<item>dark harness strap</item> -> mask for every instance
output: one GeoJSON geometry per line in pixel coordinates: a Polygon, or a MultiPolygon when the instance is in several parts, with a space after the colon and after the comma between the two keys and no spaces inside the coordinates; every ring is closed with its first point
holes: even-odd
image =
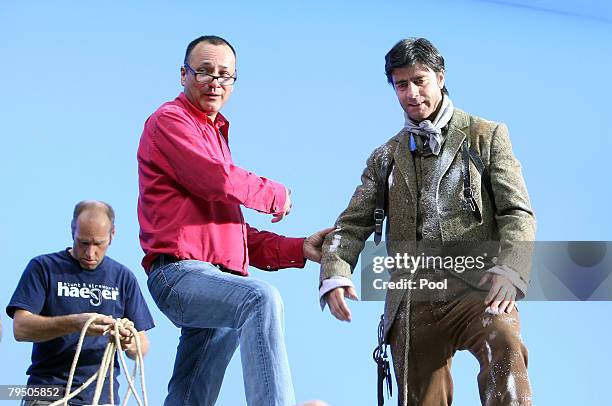
{"type": "Polygon", "coordinates": [[[463,142],[462,149],[463,173],[463,195],[469,205],[471,210],[474,214],[477,220],[480,221],[481,219],[481,215],[478,209],[473,193],[471,186],[471,178],[469,168],[469,163],[470,157],[468,141],[466,136],[463,142]]]}
{"type": "Polygon", "coordinates": [[[385,384],[386,382],[387,396],[388,398],[392,396],[392,384],[390,364],[388,360],[387,349],[387,345],[384,341],[384,315],[382,315],[378,328],[378,344],[374,350],[373,354],[373,358],[377,365],[377,394],[378,406],[384,406],[384,394],[385,384]]]}
{"type": "Polygon", "coordinates": [[[374,213],[375,228],[374,233],[374,241],[377,246],[380,243],[382,238],[383,223],[386,216],[386,203],[388,192],[388,178],[394,161],[392,152],[388,158],[383,158],[381,168],[377,174],[376,185],[376,203],[374,213]]]}

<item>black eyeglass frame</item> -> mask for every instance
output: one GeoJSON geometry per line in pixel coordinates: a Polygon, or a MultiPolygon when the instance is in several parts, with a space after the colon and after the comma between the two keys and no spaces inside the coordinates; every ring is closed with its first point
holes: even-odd
{"type": "Polygon", "coordinates": [[[235,71],[234,76],[217,76],[204,72],[200,72],[195,70],[186,62],[184,62],[184,66],[187,70],[192,72],[196,81],[197,82],[203,84],[212,83],[216,79],[220,86],[231,86],[236,82],[237,78],[237,70],[235,71]],[[206,78],[203,80],[199,79],[198,76],[203,76],[206,78]],[[229,81],[232,83],[227,83],[229,81]]]}

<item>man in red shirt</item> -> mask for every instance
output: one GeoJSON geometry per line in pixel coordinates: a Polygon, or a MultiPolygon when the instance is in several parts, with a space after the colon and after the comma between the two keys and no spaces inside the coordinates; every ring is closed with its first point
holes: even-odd
{"type": "Polygon", "coordinates": [[[138,215],[140,226],[140,241],[145,254],[143,265],[149,275],[148,287],[159,308],[182,332],[165,405],[212,405],[216,401],[225,370],[236,348],[240,344],[247,403],[251,405],[293,405],[295,401],[283,335],[282,302],[278,291],[268,283],[247,277],[249,264],[265,270],[304,266],[306,258],[319,263],[323,238],[331,229],[322,230],[307,238],[289,238],[252,228],[244,220],[240,205],[273,215],[272,222],[281,221],[291,208],[290,192],[282,185],[234,165],[228,146],[228,122],[219,111],[229,98],[237,77],[235,51],[227,41],[217,36],[203,36],[192,41],[187,48],[180,79],[185,91],[174,100],[163,105],[146,120],[138,151],[139,187],[138,215]]]}

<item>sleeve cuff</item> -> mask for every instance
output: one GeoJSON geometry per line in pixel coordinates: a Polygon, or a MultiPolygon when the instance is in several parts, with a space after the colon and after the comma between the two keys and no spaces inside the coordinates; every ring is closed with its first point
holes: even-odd
{"type": "Polygon", "coordinates": [[[16,303],[10,303],[6,308],[6,312],[8,316],[12,319],[14,318],[14,313],[15,315],[16,310],[24,310],[29,312],[33,314],[38,314],[40,313],[40,309],[34,309],[31,305],[24,303],[14,302],[16,303]]]}
{"type": "Polygon", "coordinates": [[[243,203],[244,206],[267,214],[277,214],[282,212],[286,201],[286,194],[287,194],[285,186],[275,181],[262,177],[261,176],[262,183],[258,189],[258,190],[249,192],[243,203]]]}
{"type": "Polygon", "coordinates": [[[284,208],[286,202],[287,196],[287,189],[281,184],[274,181],[267,180],[272,184],[274,196],[272,204],[270,208],[270,214],[277,214],[282,212],[284,208]]]}
{"type": "Polygon", "coordinates": [[[284,237],[279,241],[278,260],[279,268],[304,268],[306,261],[304,257],[304,242],[305,238],[298,238],[284,237]]]}

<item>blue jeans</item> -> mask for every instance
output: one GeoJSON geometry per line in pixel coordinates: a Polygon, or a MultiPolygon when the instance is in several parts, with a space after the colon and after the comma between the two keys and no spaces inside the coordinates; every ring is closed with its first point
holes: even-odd
{"type": "Polygon", "coordinates": [[[192,260],[185,260],[161,266],[153,270],[148,279],[148,287],[158,307],[174,324],[182,328],[173,374],[169,384],[165,406],[186,405],[206,406],[215,404],[227,366],[238,345],[240,345],[246,399],[249,406],[286,406],[295,404],[295,399],[283,334],[283,304],[278,290],[266,282],[222,272],[210,263],[192,260]]]}

